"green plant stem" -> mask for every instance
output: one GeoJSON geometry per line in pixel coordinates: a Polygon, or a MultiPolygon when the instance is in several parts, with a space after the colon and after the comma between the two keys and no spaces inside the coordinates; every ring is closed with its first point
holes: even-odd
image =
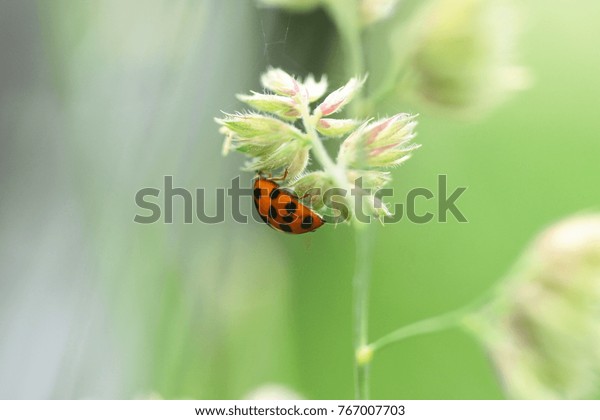
{"type": "MultiPolygon", "coordinates": [[[[355,272],[353,280],[354,341],[354,361],[355,399],[369,399],[369,380],[370,358],[364,359],[359,357],[359,352],[368,345],[368,294],[370,278],[371,252],[371,226],[360,223],[354,218],[353,223],[355,230],[355,272]]],[[[325,0],[329,13],[336,25],[347,57],[347,77],[361,77],[365,72],[365,57],[362,39],[362,26],[358,1],[340,0],[325,0]]],[[[364,90],[359,90],[350,104],[350,114],[354,117],[360,117],[365,110],[364,90]]]]}
{"type": "Polygon", "coordinates": [[[375,108],[379,105],[391,95],[394,91],[395,87],[398,82],[399,77],[397,73],[393,71],[388,70],[387,74],[386,74],[384,79],[371,96],[370,95],[369,102],[371,107],[375,108]]]}
{"type": "Polygon", "coordinates": [[[369,379],[369,375],[370,365],[368,362],[367,364],[357,365],[355,373],[355,400],[369,400],[369,385],[370,387],[369,379]]]}
{"type": "MultiPolygon", "coordinates": [[[[346,45],[346,49],[350,57],[349,58],[350,77],[362,77],[365,72],[364,63],[364,54],[360,31],[356,30],[354,31],[344,31],[348,33],[343,35],[344,42],[346,45]]],[[[350,105],[350,113],[355,117],[360,117],[364,111],[364,93],[363,89],[359,89],[350,105]]]]}
{"type": "Polygon", "coordinates": [[[475,302],[464,307],[438,316],[423,320],[414,323],[400,328],[382,337],[371,344],[370,347],[374,352],[386,347],[391,344],[401,341],[407,338],[428,333],[440,331],[462,325],[466,318],[471,315],[480,308],[487,297],[487,294],[475,302]]]}
{"type": "Polygon", "coordinates": [[[301,118],[307,135],[308,135],[312,148],[313,155],[329,176],[332,177],[336,184],[343,188],[347,188],[348,182],[345,176],[345,170],[334,162],[329,155],[322,142],[315,128],[315,123],[310,115],[310,111],[306,103],[302,108],[301,118]]]}
{"type": "MultiPolygon", "coordinates": [[[[358,0],[325,0],[325,5],[330,16],[334,22],[340,36],[342,47],[346,56],[346,74],[348,78],[355,77],[362,77],[365,73],[365,57],[362,36],[362,26],[360,14],[360,5],[358,0]]],[[[364,91],[357,92],[352,102],[349,104],[350,114],[355,117],[359,117],[364,111],[364,91]]]]}
{"type": "Polygon", "coordinates": [[[355,398],[363,400],[369,398],[369,361],[362,361],[359,356],[359,351],[368,345],[368,303],[370,272],[372,248],[372,230],[370,226],[354,223],[355,229],[355,272],[353,280],[354,314],[354,351],[355,381],[355,398]]]}
{"type": "Polygon", "coordinates": [[[400,102],[401,98],[399,92],[405,91],[408,86],[406,86],[409,81],[409,73],[406,71],[397,71],[399,72],[388,71],[385,78],[368,99],[368,106],[370,110],[376,109],[392,96],[395,95],[396,100],[400,102]]]}
{"type": "MultiPolygon", "coordinates": [[[[355,271],[353,282],[353,296],[354,330],[353,336],[354,358],[355,399],[369,399],[369,372],[372,353],[391,344],[412,336],[443,330],[458,325],[464,321],[465,317],[473,313],[474,309],[473,305],[436,317],[418,322],[401,328],[368,345],[368,303],[372,246],[372,228],[368,225],[362,224],[353,218],[356,244],[355,271]]],[[[347,58],[347,73],[349,77],[362,76],[365,72],[364,48],[362,41],[362,31],[357,0],[325,0],[325,5],[338,30],[347,58]]],[[[307,104],[303,109],[302,120],[307,134],[311,141],[313,155],[339,187],[351,188],[346,178],[343,163],[333,161],[324,147],[315,128],[316,123],[311,116],[309,108],[307,104]]],[[[350,105],[350,112],[353,117],[360,117],[367,107],[372,108],[383,101],[391,93],[398,82],[405,57],[398,57],[390,67],[382,82],[372,97],[365,101],[364,93],[359,91],[350,105]]],[[[348,205],[353,206],[351,200],[347,198],[348,205]]]]}
{"type": "MultiPolygon", "coordinates": [[[[358,357],[358,352],[368,344],[368,294],[370,271],[371,249],[371,229],[369,225],[358,223],[354,218],[353,223],[355,230],[356,247],[355,272],[353,281],[354,343],[355,399],[367,399],[369,386],[369,362],[361,362],[358,357]]],[[[314,118],[310,114],[309,108],[306,104],[302,108],[301,118],[307,135],[311,143],[313,155],[329,176],[333,179],[335,183],[348,191],[352,188],[345,175],[345,168],[339,163],[335,163],[328,154],[316,130],[314,118]]],[[[346,194],[345,198],[351,209],[353,205],[352,198],[346,194]]]]}

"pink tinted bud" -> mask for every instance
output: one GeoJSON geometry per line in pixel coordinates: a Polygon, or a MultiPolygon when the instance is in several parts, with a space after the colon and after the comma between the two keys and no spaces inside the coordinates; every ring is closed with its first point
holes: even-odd
{"type": "Polygon", "coordinates": [[[346,85],[329,94],[321,104],[317,107],[317,111],[323,116],[330,115],[342,109],[347,103],[351,101],[354,96],[362,87],[366,79],[367,78],[358,79],[353,77],[346,85]]]}
{"type": "Polygon", "coordinates": [[[286,96],[296,96],[300,91],[300,85],[291,75],[280,69],[271,68],[261,77],[261,81],[264,87],[269,90],[278,94],[286,96]]]}

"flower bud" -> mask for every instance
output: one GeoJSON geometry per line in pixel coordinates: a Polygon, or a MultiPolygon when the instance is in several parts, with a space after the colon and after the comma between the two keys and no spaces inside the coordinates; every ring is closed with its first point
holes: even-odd
{"type": "Polygon", "coordinates": [[[597,397],[600,384],[600,214],[574,217],[561,222],[542,233],[530,248],[507,283],[502,286],[494,302],[468,322],[473,331],[480,337],[491,354],[509,397],[530,399],[557,398],[576,399],[597,397]]]}
{"type": "Polygon", "coordinates": [[[281,95],[292,97],[299,95],[301,92],[301,87],[300,83],[287,73],[281,69],[269,68],[261,77],[261,82],[264,88],[281,95]]]}
{"type": "Polygon", "coordinates": [[[296,128],[278,119],[265,115],[250,113],[245,114],[224,114],[227,116],[222,119],[217,118],[215,121],[227,129],[227,133],[233,137],[233,140],[239,143],[250,143],[258,145],[271,144],[278,144],[293,139],[303,139],[307,136],[296,128]]]}
{"type": "MultiPolygon", "coordinates": [[[[223,143],[222,150],[222,154],[223,156],[227,156],[233,147],[232,144],[234,134],[231,130],[224,126],[219,127],[219,133],[225,136],[225,139],[223,143]]],[[[219,123],[220,119],[215,119],[216,122],[219,123]]]]}
{"type": "Polygon", "coordinates": [[[351,119],[337,119],[321,118],[317,123],[317,129],[319,133],[327,137],[338,137],[346,134],[354,129],[359,125],[358,121],[351,119]]]}
{"type": "Polygon", "coordinates": [[[342,87],[329,94],[321,104],[316,109],[314,113],[320,117],[330,115],[339,111],[348,103],[352,100],[353,96],[361,89],[366,80],[366,76],[360,79],[355,77],[352,78],[342,87]]]}
{"type": "Polygon", "coordinates": [[[226,136],[223,148],[223,154],[227,154],[229,150],[233,149],[254,158],[251,162],[247,163],[246,169],[253,171],[272,171],[282,168],[287,168],[290,176],[294,177],[303,172],[308,162],[308,151],[306,135],[296,128],[275,118],[258,114],[245,114],[229,115],[224,118],[215,120],[222,125],[220,132],[226,136]]]}
{"type": "Polygon", "coordinates": [[[288,173],[288,177],[293,178],[297,176],[304,171],[308,163],[309,152],[308,147],[298,140],[287,142],[282,144],[274,150],[268,150],[268,152],[257,155],[255,160],[247,163],[245,169],[249,171],[264,172],[272,173],[276,170],[283,168],[287,169],[288,173]]]}
{"type": "Polygon", "coordinates": [[[355,184],[359,178],[363,186],[367,188],[374,189],[380,189],[391,181],[391,176],[390,172],[377,171],[373,170],[348,170],[347,175],[348,179],[351,184],[355,184]]]}
{"type": "Polygon", "coordinates": [[[303,175],[290,184],[290,186],[299,197],[304,197],[304,200],[312,209],[317,210],[324,207],[323,196],[329,189],[333,187],[333,184],[330,178],[322,171],[315,171],[304,175],[303,175]]]}
{"type": "MultiPolygon", "coordinates": [[[[526,71],[513,63],[515,28],[516,21],[513,10],[502,0],[435,0],[424,7],[419,19],[408,35],[412,40],[413,49],[409,54],[410,69],[406,80],[408,93],[428,103],[450,109],[461,111],[478,111],[488,109],[505,99],[511,91],[524,88],[526,84],[526,71]]],[[[406,43],[398,44],[398,54],[404,54],[406,43]]],[[[398,38],[399,32],[394,38],[398,38]]]]}
{"type": "Polygon", "coordinates": [[[361,126],[344,141],[337,159],[344,162],[351,168],[383,168],[396,166],[409,158],[412,151],[421,146],[410,143],[416,135],[414,129],[417,123],[415,120],[416,116],[407,114],[398,114],[392,117],[380,120],[361,126]]]}
{"type": "Polygon", "coordinates": [[[374,217],[383,223],[384,218],[392,215],[387,205],[375,194],[364,197],[363,204],[363,208],[366,214],[370,215],[374,217]]]}
{"type": "Polygon", "coordinates": [[[308,164],[309,160],[309,147],[303,147],[298,150],[293,158],[286,165],[282,165],[288,172],[288,176],[293,179],[300,175],[306,168],[308,164]]]}
{"type": "Polygon", "coordinates": [[[293,121],[300,117],[300,111],[297,104],[293,99],[284,96],[263,94],[252,92],[252,95],[237,95],[237,98],[241,101],[246,103],[256,110],[270,113],[278,116],[283,119],[293,121]]]}
{"type": "Polygon", "coordinates": [[[361,204],[362,212],[366,215],[372,216],[383,222],[384,217],[391,215],[388,207],[381,199],[377,192],[392,179],[389,172],[378,171],[374,170],[347,170],[347,177],[349,184],[356,188],[361,188],[362,203],[361,204]]]}

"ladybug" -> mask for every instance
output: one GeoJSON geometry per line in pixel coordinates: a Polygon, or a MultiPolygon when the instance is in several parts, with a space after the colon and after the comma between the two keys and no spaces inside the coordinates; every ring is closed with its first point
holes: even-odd
{"type": "Polygon", "coordinates": [[[301,234],[314,231],[323,225],[325,222],[321,217],[308,207],[302,204],[294,193],[280,187],[276,180],[284,180],[287,175],[287,170],[282,178],[268,178],[260,174],[255,178],[253,187],[254,203],[258,213],[263,221],[268,225],[277,230],[288,233],[295,234],[301,234]]]}

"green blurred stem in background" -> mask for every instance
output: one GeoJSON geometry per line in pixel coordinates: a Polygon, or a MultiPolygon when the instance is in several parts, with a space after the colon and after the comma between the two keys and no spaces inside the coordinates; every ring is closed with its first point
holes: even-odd
{"type": "Polygon", "coordinates": [[[355,399],[369,399],[369,366],[372,352],[368,351],[365,353],[363,349],[369,349],[368,342],[368,302],[372,247],[373,232],[371,226],[355,223],[355,238],[356,244],[355,271],[353,281],[354,311],[354,344],[355,352],[354,356],[355,364],[355,399]]]}
{"type": "MultiPolygon", "coordinates": [[[[362,224],[354,219],[353,224],[355,231],[355,271],[353,280],[354,358],[355,399],[369,399],[369,361],[360,359],[361,350],[367,346],[368,340],[368,293],[370,277],[372,229],[367,225],[362,224]]],[[[364,52],[358,2],[353,2],[354,7],[350,7],[350,2],[343,0],[328,0],[326,3],[327,9],[337,28],[347,57],[347,74],[349,78],[362,76],[365,72],[364,52]]],[[[353,116],[359,116],[364,110],[364,97],[360,89],[352,102],[350,111],[353,116]]],[[[346,180],[338,185],[347,185],[346,180]]],[[[319,159],[317,146],[315,155],[319,159]]]]}
{"type": "MultiPolygon", "coordinates": [[[[417,322],[400,328],[370,344],[368,336],[368,302],[373,240],[373,231],[371,226],[352,220],[355,232],[355,269],[353,281],[353,297],[354,327],[353,331],[354,357],[355,399],[369,399],[369,371],[373,353],[391,344],[413,336],[442,330],[461,325],[465,319],[481,306],[480,300],[463,308],[435,317],[417,322]]],[[[347,59],[347,77],[359,77],[365,73],[366,66],[358,2],[349,2],[345,0],[326,0],[327,9],[338,30],[347,59]]],[[[371,96],[358,92],[351,104],[350,114],[354,117],[359,117],[366,111],[384,100],[393,90],[403,69],[405,56],[397,55],[380,85],[371,96]]],[[[338,185],[349,185],[344,176],[344,168],[332,161],[320,140],[307,108],[301,117],[311,140],[315,157],[338,185]]]]}
{"type": "Polygon", "coordinates": [[[389,345],[414,336],[440,331],[462,325],[468,317],[475,312],[479,305],[469,305],[460,309],[443,314],[442,315],[419,321],[409,325],[400,328],[382,337],[369,345],[372,352],[380,350],[389,345]]]}
{"type": "MultiPolygon", "coordinates": [[[[355,228],[356,247],[355,270],[353,284],[354,318],[355,378],[355,399],[368,399],[368,363],[360,363],[358,355],[361,348],[365,347],[368,342],[368,293],[372,246],[370,238],[372,234],[370,226],[354,220],[351,222],[355,228]]],[[[321,166],[338,185],[345,186],[348,192],[353,188],[345,177],[345,169],[333,161],[324,147],[315,127],[315,121],[310,115],[307,103],[302,109],[302,121],[311,143],[314,156],[321,166]]],[[[347,203],[352,208],[352,197],[346,196],[347,203]]]]}
{"type": "MultiPolygon", "coordinates": [[[[326,0],[325,5],[329,14],[334,22],[340,36],[344,52],[347,56],[346,63],[346,74],[348,79],[355,77],[362,77],[365,73],[365,58],[362,36],[362,29],[359,6],[358,2],[354,1],[350,2],[346,0],[326,0]]],[[[358,116],[364,111],[364,98],[360,89],[350,104],[351,115],[358,116]]]]}
{"type": "MultiPolygon", "coordinates": [[[[355,272],[353,282],[354,318],[355,378],[355,399],[368,399],[368,363],[360,363],[358,355],[361,349],[368,344],[368,293],[371,259],[371,250],[372,246],[370,238],[372,234],[370,227],[353,219],[352,223],[355,228],[356,255],[355,262],[355,272]]],[[[315,127],[315,121],[309,114],[308,104],[303,107],[302,116],[303,124],[310,139],[314,156],[323,168],[335,181],[337,185],[345,186],[348,192],[353,188],[345,177],[345,169],[333,161],[324,147],[315,127]]],[[[352,209],[352,198],[346,197],[348,204],[352,209]]]]}

